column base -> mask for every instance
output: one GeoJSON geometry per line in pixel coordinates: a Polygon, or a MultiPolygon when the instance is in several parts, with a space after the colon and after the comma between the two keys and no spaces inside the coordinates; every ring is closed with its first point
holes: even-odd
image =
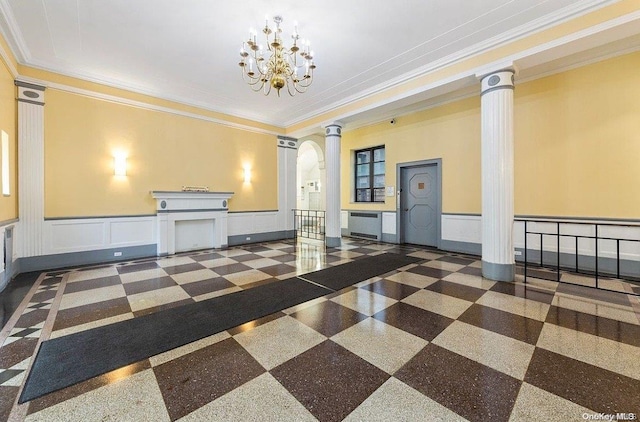
{"type": "Polygon", "coordinates": [[[482,260],[482,276],[485,278],[496,281],[514,281],[515,277],[515,264],[504,264],[490,263],[482,260]]]}
{"type": "Polygon", "coordinates": [[[339,237],[326,237],[325,240],[325,245],[328,247],[340,247],[341,245],[341,238],[339,237]]]}

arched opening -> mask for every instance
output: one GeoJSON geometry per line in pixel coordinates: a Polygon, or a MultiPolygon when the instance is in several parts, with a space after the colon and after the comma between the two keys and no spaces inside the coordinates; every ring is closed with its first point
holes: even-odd
{"type": "Polygon", "coordinates": [[[324,152],[317,142],[310,140],[305,140],[300,145],[298,149],[297,166],[297,209],[306,210],[325,210],[326,198],[325,192],[326,180],[326,174],[324,158],[324,152]]]}

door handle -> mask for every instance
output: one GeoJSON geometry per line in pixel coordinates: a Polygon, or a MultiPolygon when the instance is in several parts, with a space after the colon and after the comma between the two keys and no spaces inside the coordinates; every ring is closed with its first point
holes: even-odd
{"type": "Polygon", "coordinates": [[[408,208],[405,208],[404,211],[407,212],[408,210],[408,208]]]}

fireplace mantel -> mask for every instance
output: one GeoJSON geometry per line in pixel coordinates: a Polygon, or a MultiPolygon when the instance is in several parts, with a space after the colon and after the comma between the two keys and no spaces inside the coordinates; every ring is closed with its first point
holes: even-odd
{"type": "Polygon", "coordinates": [[[229,192],[152,191],[151,195],[156,200],[158,242],[157,255],[171,255],[176,253],[176,223],[199,221],[213,228],[213,239],[210,245],[214,248],[222,248],[228,245],[227,227],[228,201],[234,193],[229,192]],[[212,225],[208,224],[210,220],[212,225]]]}

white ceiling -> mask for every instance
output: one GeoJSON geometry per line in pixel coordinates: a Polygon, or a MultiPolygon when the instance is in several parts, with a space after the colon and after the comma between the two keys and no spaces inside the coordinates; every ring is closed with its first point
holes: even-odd
{"type": "Polygon", "coordinates": [[[607,0],[340,0],[306,1],[278,0],[269,1],[175,0],[0,0],[0,26],[18,59],[23,64],[210,109],[280,126],[287,126],[353,99],[359,98],[438,61],[481,50],[502,40],[511,39],[611,3],[607,0]],[[254,92],[243,82],[238,64],[241,41],[247,37],[249,27],[260,28],[266,14],[283,16],[285,35],[290,33],[294,21],[298,21],[300,35],[311,40],[317,66],[314,83],[306,93],[292,98],[285,94],[279,98],[273,92],[268,98],[254,92]]]}

